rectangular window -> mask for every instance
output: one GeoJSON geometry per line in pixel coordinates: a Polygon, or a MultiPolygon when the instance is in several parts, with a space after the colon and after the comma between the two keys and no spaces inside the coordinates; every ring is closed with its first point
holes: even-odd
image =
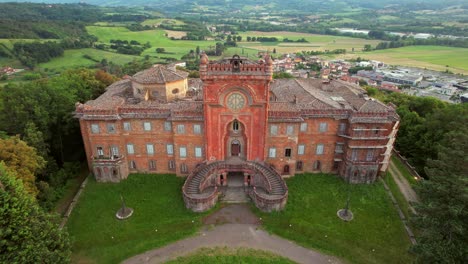
{"type": "Polygon", "coordinates": [[[172,126],[171,122],[167,121],[165,121],[164,126],[164,130],[166,131],[170,131],[172,130],[172,126]]]}
{"type": "Polygon", "coordinates": [[[186,147],[180,147],[179,150],[179,154],[180,158],[186,158],[187,156],[187,151],[186,147]]]}
{"type": "Polygon", "coordinates": [[[173,155],[174,153],[174,149],[172,144],[167,144],[166,147],[168,156],[169,155],[173,155]]]}
{"type": "Polygon", "coordinates": [[[343,153],[343,151],[344,143],[336,143],[335,150],[336,153],[343,153]]]}
{"type": "Polygon", "coordinates": [[[150,160],[149,163],[149,170],[154,171],[156,170],[156,161],[154,160],[150,160]]]}
{"type": "Polygon", "coordinates": [[[346,123],[340,123],[339,126],[339,132],[340,134],[344,134],[346,129],[346,123]]]}
{"type": "Polygon", "coordinates": [[[182,164],[181,165],[181,173],[188,173],[188,168],[186,164],[184,163],[182,164]]]}
{"type": "Polygon", "coordinates": [[[301,161],[297,161],[296,164],[296,170],[298,171],[302,171],[303,169],[303,162],[301,161]]]}
{"type": "Polygon", "coordinates": [[[195,157],[199,158],[202,157],[202,148],[200,147],[195,147],[195,157]]]}
{"type": "Polygon", "coordinates": [[[305,145],[299,145],[298,148],[298,155],[304,155],[305,151],[305,145]]]}
{"type": "Polygon", "coordinates": [[[358,158],[358,151],[357,149],[353,149],[351,153],[351,159],[352,161],[356,161],[358,158]]]}
{"type": "Polygon", "coordinates": [[[126,131],[131,131],[131,123],[129,122],[124,122],[123,125],[123,129],[126,131]]]}
{"type": "Polygon", "coordinates": [[[134,160],[131,160],[129,166],[130,164],[130,169],[133,170],[135,170],[137,168],[136,163],[134,160]]]}
{"type": "Polygon", "coordinates": [[[168,169],[171,170],[175,170],[175,161],[173,160],[169,160],[168,165],[168,169]]]}
{"type": "Polygon", "coordinates": [[[375,150],[371,149],[367,151],[366,160],[367,161],[373,161],[374,159],[374,151],[375,150]]]}
{"type": "Polygon", "coordinates": [[[144,131],[151,131],[151,122],[145,122],[143,123],[144,131]]]}
{"type": "Polygon", "coordinates": [[[270,128],[270,134],[273,135],[277,135],[278,133],[278,126],[276,125],[271,125],[270,128]]]}
{"type": "Polygon", "coordinates": [[[285,151],[285,157],[291,157],[291,148],[286,148],[285,151]]]}
{"type": "Polygon", "coordinates": [[[128,144],[126,145],[127,149],[127,154],[134,154],[134,145],[132,144],[128,144]]]}
{"type": "Polygon", "coordinates": [[[199,124],[194,124],[193,127],[194,134],[201,134],[201,125],[199,124]]]}
{"type": "Polygon", "coordinates": [[[111,153],[114,158],[119,156],[119,151],[118,146],[111,146],[111,153]]]}
{"type": "Polygon", "coordinates": [[[115,133],[116,131],[115,124],[107,124],[107,132],[110,133],[115,133]]]}
{"type": "Polygon", "coordinates": [[[269,151],[269,157],[271,158],[275,158],[276,156],[276,148],[270,148],[269,151]]]}
{"type": "Polygon", "coordinates": [[[152,144],[146,144],[146,148],[148,156],[149,155],[153,155],[154,153],[154,145],[152,144]]]}
{"type": "Polygon", "coordinates": [[[316,154],[319,155],[325,154],[324,153],[324,145],[322,144],[317,144],[316,150],[316,154]]]}
{"type": "Polygon", "coordinates": [[[323,122],[319,124],[319,132],[326,132],[328,128],[328,124],[324,122],[323,122]]]}
{"type": "Polygon", "coordinates": [[[177,133],[180,134],[184,134],[185,132],[185,125],[181,124],[177,125],[177,133]]]}
{"type": "Polygon", "coordinates": [[[100,133],[99,125],[97,124],[91,124],[91,132],[94,134],[100,133]]]}
{"type": "Polygon", "coordinates": [[[294,133],[294,126],[292,125],[288,125],[286,130],[286,134],[290,136],[292,136],[294,133]]]}
{"type": "Polygon", "coordinates": [[[97,153],[98,157],[103,157],[104,156],[104,152],[102,147],[97,147],[97,153]]]}
{"type": "Polygon", "coordinates": [[[301,123],[300,127],[300,131],[302,132],[306,132],[307,131],[307,127],[308,127],[307,123],[301,123]]]}

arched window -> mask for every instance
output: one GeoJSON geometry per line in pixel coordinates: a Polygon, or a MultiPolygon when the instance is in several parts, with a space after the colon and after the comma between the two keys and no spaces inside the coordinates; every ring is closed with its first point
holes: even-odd
{"type": "Polygon", "coordinates": [[[238,131],[239,129],[239,124],[237,120],[236,119],[233,123],[233,129],[234,131],[238,131]]]}
{"type": "Polygon", "coordinates": [[[172,90],[172,94],[178,94],[179,93],[179,89],[177,88],[172,90]]]}
{"type": "Polygon", "coordinates": [[[283,171],[285,174],[289,173],[290,169],[289,165],[285,165],[283,171]]]}

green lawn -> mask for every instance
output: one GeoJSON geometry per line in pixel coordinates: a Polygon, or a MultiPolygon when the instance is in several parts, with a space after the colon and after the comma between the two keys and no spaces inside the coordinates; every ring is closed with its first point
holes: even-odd
{"type": "Polygon", "coordinates": [[[235,263],[278,264],[289,264],[296,263],[290,260],[265,251],[242,248],[232,249],[225,247],[219,247],[215,248],[203,248],[199,250],[192,254],[187,255],[165,263],[170,264],[174,264],[178,263],[189,264],[204,264],[208,263],[227,264],[235,263]]]}
{"type": "Polygon", "coordinates": [[[95,61],[100,61],[104,58],[117,64],[124,64],[131,61],[135,59],[142,59],[138,56],[127,55],[110,52],[89,48],[79,49],[65,50],[64,55],[53,59],[48,62],[39,64],[37,68],[44,70],[46,68],[53,71],[61,71],[73,68],[82,67],[87,67],[95,65],[97,62],[95,61]],[[93,60],[83,57],[86,55],[90,56],[93,60]]]}
{"type": "Polygon", "coordinates": [[[73,241],[72,258],[73,263],[116,263],[134,255],[156,247],[160,247],[169,243],[194,234],[201,225],[201,218],[205,214],[197,214],[185,209],[180,189],[185,179],[171,175],[131,174],[128,179],[118,184],[106,183],[97,183],[94,178],[90,178],[77,206],[74,210],[68,222],[67,227],[73,241]],[[120,194],[124,195],[127,206],[135,210],[133,216],[126,220],[116,220],[115,213],[121,207],[120,194]]]}
{"type": "Polygon", "coordinates": [[[111,39],[117,39],[130,41],[135,40],[143,44],[149,41],[152,47],[146,50],[142,54],[142,56],[146,55],[162,57],[169,57],[179,59],[191,50],[195,50],[198,45],[203,50],[207,49],[211,46],[215,46],[216,41],[201,41],[179,40],[172,40],[166,37],[164,30],[150,30],[134,32],[124,27],[112,27],[90,26],[85,27],[89,33],[98,37],[98,42],[109,44],[111,39]],[[155,52],[155,48],[164,48],[167,54],[159,54],[155,52]]]}
{"type": "Polygon", "coordinates": [[[265,228],[269,231],[281,236],[295,241],[302,245],[322,251],[326,253],[340,257],[352,263],[410,263],[413,259],[407,251],[410,243],[398,215],[385,191],[381,182],[370,185],[351,185],[351,198],[350,207],[354,215],[354,220],[350,222],[344,222],[336,216],[337,210],[343,208],[346,200],[347,183],[333,175],[307,174],[296,176],[286,181],[289,188],[289,198],[285,211],[269,214],[256,211],[263,219],[265,228]]]}

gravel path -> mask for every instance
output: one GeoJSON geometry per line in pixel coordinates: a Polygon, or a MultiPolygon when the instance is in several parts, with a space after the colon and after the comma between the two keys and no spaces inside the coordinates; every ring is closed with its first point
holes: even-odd
{"type": "Polygon", "coordinates": [[[416,193],[415,192],[409,183],[406,179],[400,172],[393,162],[390,162],[390,166],[389,167],[390,173],[395,181],[406,200],[408,201],[410,210],[414,213],[416,212],[411,204],[412,203],[417,203],[419,200],[416,193]]]}
{"type": "Polygon", "coordinates": [[[182,240],[161,248],[151,250],[128,259],[123,262],[127,264],[146,263],[161,263],[189,253],[196,251],[201,248],[222,247],[224,246],[234,248],[242,247],[247,248],[269,251],[299,263],[312,263],[316,264],[327,263],[342,263],[339,259],[302,247],[290,241],[268,233],[261,229],[257,223],[262,222],[250,210],[246,204],[240,205],[231,205],[225,207],[204,219],[205,224],[218,223],[225,223],[214,227],[210,226],[205,226],[197,236],[182,240]]]}

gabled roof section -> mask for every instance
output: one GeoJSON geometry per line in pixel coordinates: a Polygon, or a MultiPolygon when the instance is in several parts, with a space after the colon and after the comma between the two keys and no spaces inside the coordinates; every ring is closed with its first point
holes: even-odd
{"type": "Polygon", "coordinates": [[[154,65],[153,67],[142,71],[137,73],[130,78],[134,81],[143,84],[163,84],[167,83],[186,79],[188,77],[188,73],[183,71],[175,70],[177,69],[172,69],[164,65],[154,65]]]}

